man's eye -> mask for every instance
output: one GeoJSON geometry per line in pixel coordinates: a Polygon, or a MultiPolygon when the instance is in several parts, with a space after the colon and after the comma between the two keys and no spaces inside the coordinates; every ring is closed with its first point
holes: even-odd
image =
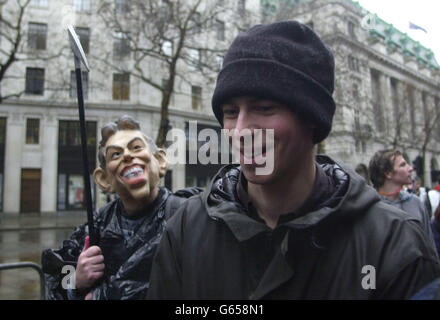
{"type": "Polygon", "coordinates": [[[262,105],[264,106],[258,106],[257,109],[258,110],[262,112],[270,112],[274,110],[274,107],[272,106],[266,105],[262,105]]]}
{"type": "Polygon", "coordinates": [[[237,114],[237,110],[235,109],[230,108],[226,108],[224,109],[223,110],[223,114],[226,116],[233,116],[237,114]]]}

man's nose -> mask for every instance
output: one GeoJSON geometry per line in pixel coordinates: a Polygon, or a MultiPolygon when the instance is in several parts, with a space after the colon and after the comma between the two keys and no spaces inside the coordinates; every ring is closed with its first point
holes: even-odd
{"type": "Polygon", "coordinates": [[[238,115],[236,123],[235,128],[238,132],[240,132],[245,129],[252,130],[257,128],[257,124],[255,122],[253,118],[252,113],[250,113],[246,110],[240,110],[239,114],[238,115]]]}

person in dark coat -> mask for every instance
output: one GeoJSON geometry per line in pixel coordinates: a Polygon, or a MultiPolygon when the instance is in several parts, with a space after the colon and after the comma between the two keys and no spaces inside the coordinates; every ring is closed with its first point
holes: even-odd
{"type": "Polygon", "coordinates": [[[332,96],[334,81],[334,59],[330,50],[309,27],[294,21],[285,21],[266,25],[258,25],[238,35],[229,48],[217,80],[212,102],[214,114],[224,129],[232,131],[232,141],[245,130],[252,138],[263,131],[263,146],[259,150],[242,139],[238,145],[240,165],[227,165],[220,170],[203,193],[188,200],[168,222],[153,263],[147,299],[406,299],[440,275],[440,269],[434,248],[417,220],[398,209],[384,203],[375,190],[350,168],[326,156],[314,156],[314,146],[324,140],[330,132],[335,106],[332,96]],[[264,172],[265,167],[273,169],[264,172]]]}
{"type": "Polygon", "coordinates": [[[375,189],[378,191],[383,201],[404,211],[419,220],[424,230],[432,241],[434,241],[430,225],[430,214],[423,203],[417,195],[404,191],[403,186],[412,184],[411,174],[414,169],[407,163],[400,150],[379,150],[374,154],[369,163],[369,169],[371,180],[375,189]]]}
{"type": "MultiPolygon", "coordinates": [[[[439,277],[424,287],[411,298],[411,300],[440,300],[440,277],[439,277]]],[[[440,205],[438,205],[434,213],[434,216],[430,223],[432,230],[435,243],[438,255],[440,256],[440,205]]]]}
{"type": "Polygon", "coordinates": [[[49,299],[144,299],[149,286],[149,278],[152,260],[166,223],[183,201],[201,190],[196,188],[182,190],[174,194],[165,188],[159,186],[160,178],[165,175],[168,164],[165,151],[158,148],[150,138],[140,131],[139,123],[130,116],[122,116],[121,118],[104,126],[101,131],[102,139],[100,143],[98,156],[100,165],[93,173],[95,182],[105,193],[116,193],[118,197],[94,213],[94,223],[98,241],[96,245],[90,246],[87,223],[77,227],[69,240],[64,241],[62,247],[57,250],[47,248],[42,255],[42,264],[47,286],[49,299]],[[74,276],[66,281],[65,265],[75,267],[74,276]]]}
{"type": "Polygon", "coordinates": [[[438,205],[434,213],[434,216],[430,223],[430,225],[432,232],[437,251],[439,258],[440,256],[440,205],[438,205]]]}

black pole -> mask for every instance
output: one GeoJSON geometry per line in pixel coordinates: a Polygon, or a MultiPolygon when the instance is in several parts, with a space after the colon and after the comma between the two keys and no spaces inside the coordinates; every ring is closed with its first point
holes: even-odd
{"type": "Polygon", "coordinates": [[[86,126],[85,117],[83,92],[82,81],[82,75],[81,68],[76,68],[77,96],[78,100],[79,114],[80,123],[81,139],[82,152],[83,168],[84,190],[85,198],[86,200],[87,218],[88,227],[89,231],[90,245],[97,245],[93,221],[93,210],[92,205],[91,186],[90,181],[88,157],[87,150],[87,143],[86,126]]]}

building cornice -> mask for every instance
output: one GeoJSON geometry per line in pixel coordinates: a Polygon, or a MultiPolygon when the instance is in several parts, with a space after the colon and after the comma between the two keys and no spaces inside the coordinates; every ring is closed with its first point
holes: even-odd
{"type": "Polygon", "coordinates": [[[421,81],[435,90],[440,90],[440,82],[421,73],[413,70],[404,64],[398,62],[369,46],[361,42],[352,40],[343,34],[338,34],[327,37],[323,37],[324,42],[328,43],[330,45],[334,43],[339,41],[343,42],[360,50],[367,54],[369,58],[373,58],[391,67],[396,69],[400,72],[408,76],[413,77],[417,81],[421,81]]]}
{"type": "MultiPolygon", "coordinates": [[[[106,112],[117,111],[126,111],[130,113],[135,112],[143,112],[160,113],[160,107],[136,103],[111,103],[105,102],[101,103],[87,102],[85,104],[86,113],[89,110],[102,110],[106,112]]],[[[11,100],[2,102],[4,106],[36,107],[53,108],[77,109],[77,104],[73,102],[58,101],[50,100],[41,100],[22,99],[18,100],[11,100]]],[[[200,112],[194,111],[179,110],[170,107],[168,112],[170,116],[182,117],[186,120],[199,120],[211,124],[216,124],[218,123],[214,115],[205,114],[200,112]]]]}

